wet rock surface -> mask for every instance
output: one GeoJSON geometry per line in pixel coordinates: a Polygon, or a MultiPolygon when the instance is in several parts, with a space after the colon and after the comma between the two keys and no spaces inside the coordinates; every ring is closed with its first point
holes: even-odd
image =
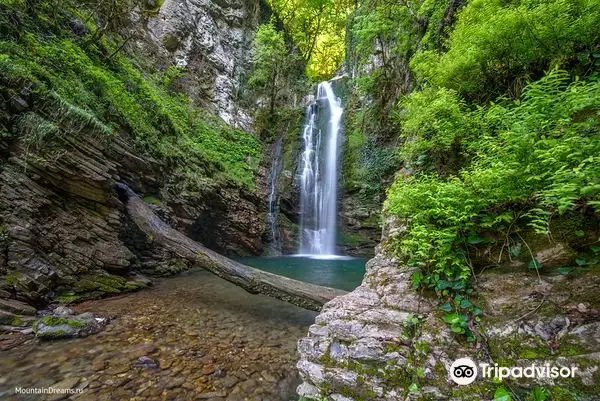
{"type": "Polygon", "coordinates": [[[33,325],[33,331],[38,338],[45,339],[56,339],[78,337],[83,337],[100,332],[108,322],[108,319],[94,314],[90,312],[83,313],[75,316],[69,308],[59,307],[50,315],[44,316],[37,320],[33,325]]]}
{"type": "Polygon", "coordinates": [[[111,317],[111,321],[102,332],[89,337],[42,342],[29,335],[23,344],[2,353],[0,360],[0,399],[25,399],[14,394],[14,387],[71,387],[84,389],[81,394],[72,395],[70,399],[87,400],[260,400],[283,401],[297,399],[295,390],[300,381],[296,369],[296,342],[305,332],[316,314],[282,302],[258,295],[252,295],[206,272],[194,270],[179,277],[159,281],[154,288],[114,298],[83,303],[73,308],[76,313],[92,313],[111,317]]]}

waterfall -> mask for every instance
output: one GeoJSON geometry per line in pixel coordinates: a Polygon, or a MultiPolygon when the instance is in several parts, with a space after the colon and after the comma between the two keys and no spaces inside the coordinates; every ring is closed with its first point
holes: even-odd
{"type": "Polygon", "coordinates": [[[316,100],[307,107],[305,124],[303,130],[303,149],[300,162],[300,245],[299,254],[328,255],[335,255],[336,244],[338,162],[339,155],[340,127],[343,110],[338,99],[335,95],[330,82],[321,82],[318,87],[316,100]]]}
{"type": "Polygon", "coordinates": [[[279,172],[281,168],[281,153],[283,136],[276,140],[273,146],[270,172],[268,178],[268,187],[269,191],[268,200],[268,205],[267,222],[270,232],[270,239],[268,253],[271,255],[280,255],[282,248],[281,237],[278,225],[278,199],[279,201],[277,190],[279,172]]]}

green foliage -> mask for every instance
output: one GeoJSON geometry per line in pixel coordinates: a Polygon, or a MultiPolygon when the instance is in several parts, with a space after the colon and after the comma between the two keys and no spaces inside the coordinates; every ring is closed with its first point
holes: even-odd
{"type": "Polygon", "coordinates": [[[512,397],[509,391],[503,386],[497,388],[494,394],[494,398],[493,401],[512,401],[512,397]]]}
{"type": "MultiPolygon", "coordinates": [[[[548,235],[549,219],[586,205],[600,211],[600,121],[597,114],[600,109],[600,80],[570,82],[567,73],[553,70],[540,80],[527,86],[518,101],[502,101],[470,111],[463,106],[455,93],[447,90],[418,92],[407,98],[403,104],[406,108],[400,118],[407,136],[405,153],[410,161],[420,160],[419,152],[426,156],[435,153],[449,153],[449,143],[455,143],[465,160],[457,174],[446,177],[421,171],[412,177],[397,179],[388,192],[386,211],[407,220],[409,229],[404,235],[391,241],[389,246],[409,264],[420,268],[420,273],[412,279],[415,285],[433,288],[443,297],[466,291],[472,272],[468,252],[469,247],[487,240],[483,234],[490,231],[510,236],[512,226],[529,227],[548,235]]],[[[542,266],[533,258],[529,266],[536,269],[542,266]]],[[[459,323],[459,316],[453,316],[451,324],[459,323]]],[[[519,252],[514,246],[509,252],[519,252]]]]}
{"type": "Polygon", "coordinates": [[[436,1],[421,5],[421,1],[410,0],[406,2],[387,1],[364,1],[355,14],[352,21],[352,39],[354,43],[354,55],[359,62],[368,63],[374,54],[380,58],[380,67],[387,68],[395,59],[405,56],[415,48],[420,39],[418,34],[419,26],[419,19],[430,13],[429,7],[436,7],[436,1]],[[420,8],[419,12],[415,12],[416,8],[420,8]]]}
{"type": "Polygon", "coordinates": [[[347,136],[345,150],[345,162],[346,186],[351,189],[357,189],[366,195],[382,192],[382,183],[385,178],[394,172],[399,163],[398,149],[395,145],[377,143],[377,139],[372,136],[367,136],[360,127],[355,127],[347,136]]]}
{"type": "Polygon", "coordinates": [[[408,61],[411,56],[422,43],[423,26],[429,17],[436,15],[439,20],[447,2],[440,0],[399,2],[388,0],[368,0],[360,2],[348,21],[348,43],[346,69],[352,73],[354,90],[353,97],[346,108],[348,141],[345,150],[345,170],[350,188],[358,188],[370,197],[380,196],[393,178],[393,174],[402,164],[397,150],[400,144],[398,136],[398,128],[391,117],[393,108],[401,95],[407,93],[411,88],[408,61]]]}
{"type": "Polygon", "coordinates": [[[296,45],[300,50],[302,58],[307,62],[307,73],[311,78],[322,79],[331,77],[340,66],[344,57],[345,45],[344,46],[345,36],[346,19],[355,3],[349,0],[269,0],[268,3],[273,9],[296,45]]]}
{"type": "Polygon", "coordinates": [[[535,387],[530,394],[527,399],[529,401],[544,401],[548,399],[548,395],[546,390],[545,389],[540,387],[535,387]]]}
{"type": "Polygon", "coordinates": [[[401,102],[401,113],[400,117],[402,129],[401,137],[406,140],[401,150],[401,156],[409,165],[413,165],[421,170],[433,170],[441,165],[448,171],[450,161],[448,156],[459,158],[453,148],[460,144],[461,140],[467,133],[469,129],[469,122],[465,114],[466,107],[455,91],[444,88],[436,90],[430,88],[423,91],[414,92],[401,102]]]}
{"type": "Polygon", "coordinates": [[[294,103],[298,93],[303,93],[306,89],[306,80],[303,74],[304,63],[293,46],[287,42],[284,33],[276,28],[274,22],[260,25],[256,34],[253,45],[253,67],[248,79],[248,95],[253,105],[257,104],[256,99],[260,99],[258,103],[267,102],[257,109],[257,124],[260,130],[268,130],[271,125],[277,124],[277,108],[281,108],[294,103]]]}
{"type": "Polygon", "coordinates": [[[536,1],[524,0],[507,2],[500,0],[471,0],[462,10],[450,35],[447,52],[441,53],[435,50],[422,51],[412,59],[411,66],[418,76],[436,85],[454,89],[467,96],[488,99],[504,94],[507,89],[514,97],[519,95],[527,79],[539,78],[544,71],[554,67],[565,68],[579,64],[577,71],[587,73],[595,61],[600,34],[597,27],[600,16],[600,3],[596,0],[584,0],[568,1],[562,0],[536,1]]]}
{"type": "Polygon", "coordinates": [[[65,3],[56,10],[47,10],[47,2],[40,2],[34,20],[19,6],[10,9],[14,17],[3,16],[0,22],[3,32],[14,32],[15,21],[26,25],[25,32],[10,36],[0,41],[0,79],[9,90],[33,89],[38,100],[32,110],[16,118],[13,130],[38,149],[50,147],[55,139],[66,135],[75,136],[84,134],[109,136],[124,131],[130,133],[139,148],[164,161],[173,172],[172,179],[178,190],[196,191],[216,180],[228,180],[251,186],[260,156],[260,143],[254,135],[231,127],[214,117],[193,106],[186,95],[171,91],[172,83],[185,72],[176,67],[170,67],[164,72],[148,73],[130,57],[118,51],[117,43],[92,33],[79,37],[59,24],[60,18],[51,25],[52,35],[39,31],[37,21],[44,18],[51,20],[53,12],[62,13],[63,18],[80,18],[84,21],[88,15],[85,9],[76,10],[65,3]]]}
{"type": "Polygon", "coordinates": [[[253,62],[254,68],[249,80],[249,85],[258,85],[265,86],[277,80],[280,76],[288,53],[283,33],[277,30],[272,22],[258,26],[259,27],[254,40],[253,52],[254,56],[253,62]]]}

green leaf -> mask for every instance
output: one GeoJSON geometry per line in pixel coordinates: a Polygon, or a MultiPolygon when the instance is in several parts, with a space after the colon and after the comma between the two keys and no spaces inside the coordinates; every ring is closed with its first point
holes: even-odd
{"type": "Polygon", "coordinates": [[[588,260],[583,257],[577,257],[575,261],[578,266],[583,266],[588,264],[588,260]]]}
{"type": "Polygon", "coordinates": [[[589,248],[593,251],[592,252],[596,253],[600,253],[600,245],[593,245],[589,248]]]}
{"type": "Polygon", "coordinates": [[[413,289],[415,289],[419,288],[422,282],[424,277],[423,274],[421,270],[416,270],[411,276],[411,278],[413,289]]]}
{"type": "Polygon", "coordinates": [[[453,309],[450,303],[445,303],[441,305],[440,304],[439,308],[444,311],[447,312],[451,312],[453,309]]]}
{"type": "Polygon", "coordinates": [[[455,324],[461,321],[461,319],[460,315],[456,313],[451,313],[453,314],[447,314],[443,316],[443,320],[447,323],[451,324],[455,324]]]}
{"type": "Polygon", "coordinates": [[[579,237],[584,237],[585,235],[584,231],[580,230],[576,230],[578,231],[575,231],[575,235],[579,237]]]}
{"type": "Polygon", "coordinates": [[[512,256],[519,256],[519,255],[521,252],[522,247],[520,243],[516,244],[518,245],[510,246],[509,248],[509,252],[510,252],[512,256]]]}
{"type": "Polygon", "coordinates": [[[592,185],[590,186],[582,187],[580,191],[581,194],[585,196],[592,196],[599,192],[600,192],[600,185],[592,185]]]}
{"type": "Polygon", "coordinates": [[[460,303],[460,308],[465,309],[466,309],[472,306],[473,305],[470,300],[466,299],[463,299],[460,303]]]}
{"type": "Polygon", "coordinates": [[[512,398],[510,394],[506,388],[502,386],[498,388],[495,392],[493,401],[512,401],[512,398]]]}
{"type": "Polygon", "coordinates": [[[439,280],[438,284],[437,282],[437,287],[438,289],[443,290],[448,288],[452,288],[453,285],[452,282],[451,282],[447,280],[439,280]]]}
{"type": "Polygon", "coordinates": [[[416,383],[412,383],[409,387],[409,392],[410,392],[414,393],[419,391],[419,388],[417,384],[416,383]]]}
{"type": "Polygon", "coordinates": [[[571,273],[571,268],[567,267],[560,267],[558,270],[559,273],[563,275],[567,275],[571,273]]]}
{"type": "Polygon", "coordinates": [[[547,399],[547,395],[545,389],[538,387],[536,387],[532,392],[531,397],[532,401],[544,401],[547,399]]]}
{"type": "Polygon", "coordinates": [[[540,262],[535,258],[533,258],[528,264],[528,268],[533,269],[538,269],[542,266],[540,262]]]}
{"type": "Polygon", "coordinates": [[[472,234],[468,236],[467,242],[468,244],[473,245],[485,242],[486,239],[478,236],[477,234],[472,234]]]}

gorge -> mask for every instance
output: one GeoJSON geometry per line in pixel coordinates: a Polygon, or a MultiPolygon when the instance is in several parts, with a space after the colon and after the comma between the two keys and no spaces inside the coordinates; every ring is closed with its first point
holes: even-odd
{"type": "Polygon", "coordinates": [[[0,0],[0,399],[280,401],[596,401],[600,399],[600,160],[599,1],[376,0],[0,0]],[[578,367],[574,378],[478,378],[462,386],[453,377],[452,363],[460,357],[488,365],[578,367]]]}

